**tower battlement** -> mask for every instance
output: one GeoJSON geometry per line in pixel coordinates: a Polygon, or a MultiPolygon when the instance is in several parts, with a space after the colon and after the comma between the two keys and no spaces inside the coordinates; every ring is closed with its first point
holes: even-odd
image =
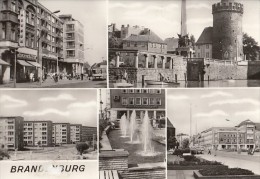
{"type": "Polygon", "coordinates": [[[217,3],[212,5],[212,11],[213,15],[215,13],[226,11],[230,11],[239,13],[243,14],[244,10],[243,4],[235,2],[231,2],[227,1],[228,2],[221,1],[223,2],[217,3]]]}

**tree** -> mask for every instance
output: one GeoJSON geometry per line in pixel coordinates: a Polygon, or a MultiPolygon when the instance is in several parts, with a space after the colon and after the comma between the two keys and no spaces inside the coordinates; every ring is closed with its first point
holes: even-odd
{"type": "Polygon", "coordinates": [[[185,148],[183,149],[188,148],[189,148],[189,144],[190,142],[188,138],[184,138],[186,139],[183,139],[182,144],[182,148],[185,148]]]}
{"type": "Polygon", "coordinates": [[[77,143],[76,146],[77,151],[80,153],[81,156],[85,150],[89,149],[89,145],[88,144],[84,142],[79,142],[81,143],[77,143]]]}
{"type": "Polygon", "coordinates": [[[254,38],[250,36],[246,33],[244,34],[243,35],[243,50],[247,60],[251,60],[253,61],[258,60],[257,57],[258,52],[259,54],[260,48],[254,38]]]}
{"type": "Polygon", "coordinates": [[[9,159],[10,157],[10,155],[5,151],[0,149],[0,160],[3,160],[5,157],[9,159]]]}
{"type": "Polygon", "coordinates": [[[173,136],[172,136],[168,138],[167,142],[167,146],[168,150],[171,149],[173,149],[177,147],[178,148],[179,147],[179,143],[175,137],[173,136]]]}
{"type": "Polygon", "coordinates": [[[190,39],[190,40],[192,47],[196,47],[195,46],[196,41],[194,35],[191,34],[190,39]]]}

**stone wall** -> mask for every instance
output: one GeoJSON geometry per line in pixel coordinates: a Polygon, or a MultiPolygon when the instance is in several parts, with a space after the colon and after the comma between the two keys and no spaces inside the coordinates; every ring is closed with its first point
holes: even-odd
{"type": "Polygon", "coordinates": [[[99,170],[116,170],[120,172],[128,170],[128,157],[129,153],[127,151],[121,150],[120,151],[114,150],[108,150],[106,151],[100,151],[99,156],[99,170]]]}
{"type": "Polygon", "coordinates": [[[164,167],[146,168],[139,168],[137,167],[133,169],[129,168],[129,170],[130,171],[121,173],[122,178],[125,179],[165,179],[166,177],[166,172],[164,167]]]}
{"type": "Polygon", "coordinates": [[[248,79],[256,80],[257,78],[259,81],[260,77],[260,61],[249,61],[248,64],[248,79]]]}

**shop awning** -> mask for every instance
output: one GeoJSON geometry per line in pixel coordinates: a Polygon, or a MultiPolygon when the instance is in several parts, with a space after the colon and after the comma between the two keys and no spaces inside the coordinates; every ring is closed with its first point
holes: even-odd
{"type": "Polygon", "coordinates": [[[10,66],[10,64],[1,59],[0,60],[0,65],[5,65],[10,66]]]}
{"type": "Polygon", "coordinates": [[[31,61],[27,61],[28,63],[38,68],[42,67],[41,66],[39,63],[31,61]]]}
{"type": "Polygon", "coordinates": [[[23,60],[17,60],[18,63],[23,66],[31,67],[34,66],[30,64],[23,60]]]}

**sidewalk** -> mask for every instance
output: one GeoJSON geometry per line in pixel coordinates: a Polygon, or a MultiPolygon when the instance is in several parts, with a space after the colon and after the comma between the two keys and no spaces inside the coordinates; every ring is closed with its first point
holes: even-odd
{"type": "MultiPolygon", "coordinates": [[[[45,88],[57,86],[61,85],[78,84],[84,84],[88,85],[89,83],[90,88],[96,86],[94,85],[98,83],[98,81],[92,81],[85,78],[83,79],[85,80],[78,80],[74,79],[70,80],[66,79],[60,80],[58,82],[54,82],[54,80],[49,78],[40,84],[40,82],[35,82],[29,83],[31,82],[20,83],[16,83],[16,88],[45,88]]],[[[0,88],[13,88],[14,86],[13,82],[11,82],[7,84],[0,84],[0,88]]]]}
{"type": "Polygon", "coordinates": [[[259,171],[260,166],[260,162],[259,157],[255,156],[247,156],[236,154],[231,154],[227,153],[217,152],[217,156],[204,154],[202,155],[197,155],[200,157],[207,160],[212,161],[217,161],[223,163],[223,164],[228,166],[231,168],[237,168],[237,167],[250,170],[256,174],[260,174],[260,169],[259,171]]]}
{"type": "Polygon", "coordinates": [[[193,170],[168,170],[167,173],[167,178],[172,179],[194,179],[193,174],[193,170]]]}

